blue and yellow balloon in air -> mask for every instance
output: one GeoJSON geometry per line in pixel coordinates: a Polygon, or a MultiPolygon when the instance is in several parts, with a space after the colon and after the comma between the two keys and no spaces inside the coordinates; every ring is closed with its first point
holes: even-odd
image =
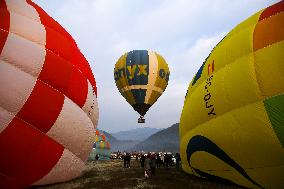
{"type": "Polygon", "coordinates": [[[189,86],[180,121],[180,148],[183,168],[186,172],[200,176],[232,182],[250,188],[284,188],[284,59],[284,0],[274,5],[258,12],[240,24],[229,33],[225,37],[214,49],[198,71],[189,86]]]}
{"type": "Polygon", "coordinates": [[[157,53],[152,51],[142,50],[133,50],[121,56],[117,62],[114,69],[114,78],[118,89],[122,95],[127,101],[141,116],[140,119],[144,116],[150,107],[154,104],[164,91],[168,84],[170,72],[167,64],[163,57],[157,53]]]}

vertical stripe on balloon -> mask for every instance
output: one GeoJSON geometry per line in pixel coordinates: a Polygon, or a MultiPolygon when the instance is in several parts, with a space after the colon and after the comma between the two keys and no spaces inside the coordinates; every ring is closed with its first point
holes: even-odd
{"type": "Polygon", "coordinates": [[[73,65],[82,72],[82,73],[91,83],[93,87],[96,94],[97,96],[97,93],[96,82],[90,67],[87,61],[83,55],[79,50],[76,44],[76,43],[70,34],[52,18],[48,15],[47,15],[45,11],[33,2],[29,0],[26,1],[35,8],[39,14],[41,22],[45,27],[47,32],[47,43],[46,48],[64,57],[73,65]],[[58,39],[56,38],[52,38],[54,37],[58,37],[58,39]]]}
{"type": "Polygon", "coordinates": [[[268,115],[272,126],[278,138],[278,139],[282,146],[283,149],[284,145],[284,126],[283,128],[284,120],[284,94],[276,96],[275,96],[271,98],[263,100],[264,104],[267,114],[268,115]]]}
{"type": "MultiPolygon", "coordinates": [[[[26,16],[24,16],[16,12],[11,11],[10,14],[10,33],[13,33],[28,40],[38,44],[45,47],[46,37],[45,35],[46,33],[45,29],[41,23],[37,21],[26,16]]],[[[36,12],[33,13],[36,15],[36,12]]]]}
{"type": "Polygon", "coordinates": [[[284,8],[284,1],[282,0],[281,1],[265,9],[264,10],[261,14],[259,18],[259,22],[260,21],[274,15],[278,13],[283,12],[284,8]]]}
{"type": "Polygon", "coordinates": [[[83,105],[82,110],[86,113],[93,123],[95,127],[97,125],[99,113],[98,106],[97,102],[96,95],[90,82],[87,79],[88,87],[88,91],[86,100],[84,106],[83,105]]]}
{"type": "Polygon", "coordinates": [[[148,82],[149,64],[148,51],[144,50],[135,50],[137,51],[132,51],[127,54],[126,61],[126,69],[127,69],[126,73],[129,85],[146,85],[148,82]]]}
{"type": "MultiPolygon", "coordinates": [[[[82,59],[77,53],[81,54],[77,49],[76,43],[70,35],[54,20],[49,16],[38,6],[34,3],[30,1],[27,2],[32,5],[37,11],[39,14],[41,21],[45,28],[46,32],[46,49],[51,51],[57,55],[61,57],[71,64],[73,63],[71,79],[69,82],[69,87],[68,91],[67,96],[74,101],[81,107],[84,105],[87,95],[87,83],[86,79],[91,71],[85,59],[83,64],[82,59]],[[80,57],[79,61],[73,62],[73,56],[80,57]],[[84,65],[78,68],[78,64],[84,65]],[[88,73],[85,73],[87,69],[88,73]]],[[[94,80],[93,78],[89,80],[94,80]]]]}
{"type": "Polygon", "coordinates": [[[58,116],[62,108],[64,100],[64,95],[60,93],[59,92],[48,85],[39,80],[37,80],[37,82],[30,96],[27,101],[17,115],[19,117],[35,127],[44,133],[48,132],[51,127],[52,127],[58,116]]]}
{"type": "Polygon", "coordinates": [[[284,6],[281,12],[280,12],[276,14],[265,19],[259,21],[256,26],[254,31],[253,40],[253,45],[254,51],[258,51],[257,50],[265,47],[274,43],[284,40],[284,29],[283,25],[284,21],[284,6]]]}
{"type": "Polygon", "coordinates": [[[105,135],[103,134],[101,134],[102,140],[105,141],[106,139],[105,135]]]}
{"type": "Polygon", "coordinates": [[[0,16],[1,20],[0,25],[0,55],[2,52],[2,50],[6,42],[8,36],[8,32],[10,27],[10,15],[8,11],[7,12],[7,7],[5,2],[6,1],[2,0],[0,2],[0,16]]]}
{"type": "Polygon", "coordinates": [[[16,67],[27,73],[28,73],[34,77],[37,78],[42,68],[44,61],[46,53],[45,48],[42,46],[25,38],[13,33],[9,32],[9,34],[6,42],[1,54],[1,59],[6,61],[16,67]]]}
{"type": "Polygon", "coordinates": [[[145,100],[146,93],[146,89],[132,89],[131,92],[133,95],[135,100],[135,104],[143,104],[145,100]]]}
{"type": "Polygon", "coordinates": [[[34,7],[29,5],[25,0],[6,0],[7,7],[9,11],[10,12],[14,12],[19,14],[36,21],[40,22],[40,20],[39,16],[37,12],[34,8],[34,7]]]}
{"type": "Polygon", "coordinates": [[[148,51],[149,61],[152,64],[149,64],[149,69],[147,89],[145,99],[145,103],[148,104],[149,104],[150,97],[153,91],[155,86],[155,82],[157,78],[158,70],[158,61],[155,53],[150,51],[148,51]]]}
{"type": "Polygon", "coordinates": [[[67,96],[75,102],[78,106],[82,108],[84,105],[85,104],[88,92],[88,86],[87,79],[83,76],[81,72],[73,66],[72,69],[71,80],[70,78],[69,84],[68,91],[66,95],[67,96]]]}
{"type": "Polygon", "coordinates": [[[18,113],[29,97],[33,89],[36,82],[36,80],[34,77],[27,73],[6,62],[7,61],[0,60],[0,73],[1,77],[0,82],[0,101],[1,107],[5,109],[15,115],[16,114],[18,113]]]}
{"type": "Polygon", "coordinates": [[[74,43],[72,57],[71,63],[77,67],[90,82],[93,88],[96,95],[97,97],[97,91],[96,82],[93,74],[91,70],[90,66],[87,61],[83,54],[81,53],[75,43],[74,41],[74,43]]]}
{"type": "Polygon", "coordinates": [[[46,52],[45,62],[39,76],[39,79],[50,85],[54,87],[58,90],[65,94],[67,93],[69,86],[69,82],[71,77],[72,71],[72,65],[68,62],[59,56],[48,50],[46,52]]]}

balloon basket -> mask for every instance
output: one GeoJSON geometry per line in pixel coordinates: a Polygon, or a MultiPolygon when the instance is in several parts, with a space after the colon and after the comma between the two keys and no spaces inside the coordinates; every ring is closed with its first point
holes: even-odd
{"type": "Polygon", "coordinates": [[[145,123],[145,118],[144,120],[143,116],[140,116],[139,120],[138,118],[138,123],[145,123]]]}

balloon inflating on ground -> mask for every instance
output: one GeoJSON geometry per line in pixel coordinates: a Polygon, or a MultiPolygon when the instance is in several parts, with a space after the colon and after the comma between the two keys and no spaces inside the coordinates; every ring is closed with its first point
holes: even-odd
{"type": "Polygon", "coordinates": [[[48,15],[41,8],[31,1],[23,1],[1,0],[0,35],[0,118],[0,186],[4,188],[23,188],[33,185],[48,184],[70,180],[80,175],[85,167],[85,163],[92,148],[95,137],[95,130],[98,120],[97,92],[96,83],[88,62],[78,48],[74,40],[65,29],[48,15]]]}
{"type": "Polygon", "coordinates": [[[284,0],[278,3],[258,12],[240,24],[225,36],[213,50],[195,75],[188,88],[180,121],[180,145],[183,168],[188,173],[203,177],[231,182],[250,188],[284,188],[283,176],[284,172],[284,94],[284,68],[283,64],[284,56],[284,0]]]}

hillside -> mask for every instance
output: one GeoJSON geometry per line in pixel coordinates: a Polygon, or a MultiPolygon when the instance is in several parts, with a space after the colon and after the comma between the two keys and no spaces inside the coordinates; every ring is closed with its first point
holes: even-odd
{"type": "Polygon", "coordinates": [[[113,136],[109,133],[105,131],[102,131],[105,135],[110,143],[111,147],[111,150],[112,152],[117,151],[124,151],[129,148],[133,147],[136,144],[140,142],[136,140],[119,140],[115,137],[113,136]]]}
{"type": "Polygon", "coordinates": [[[149,137],[155,133],[161,130],[161,129],[147,127],[143,127],[141,128],[137,128],[125,131],[121,131],[114,133],[112,133],[110,134],[119,140],[135,140],[142,141],[149,137]]]}
{"type": "Polygon", "coordinates": [[[179,130],[178,128],[179,124],[177,123],[170,127],[162,130],[154,134],[145,140],[129,148],[128,151],[146,151],[144,152],[153,151],[157,151],[155,152],[162,151],[169,151],[174,153],[179,152],[179,130]]]}

